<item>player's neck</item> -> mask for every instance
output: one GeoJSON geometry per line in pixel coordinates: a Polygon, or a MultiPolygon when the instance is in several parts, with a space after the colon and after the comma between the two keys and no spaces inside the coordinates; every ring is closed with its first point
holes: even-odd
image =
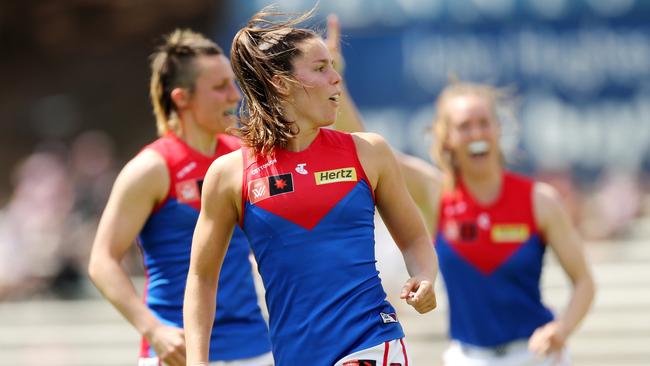
{"type": "Polygon", "coordinates": [[[183,126],[182,136],[180,136],[185,142],[188,145],[195,150],[207,156],[213,156],[216,150],[217,144],[217,139],[215,134],[207,132],[195,124],[188,123],[183,126]]]}
{"type": "Polygon", "coordinates": [[[468,191],[474,198],[478,202],[481,204],[490,204],[497,200],[501,192],[503,181],[503,171],[500,169],[496,169],[484,174],[463,174],[463,183],[468,191]]]}
{"type": "Polygon", "coordinates": [[[320,128],[316,127],[300,127],[300,132],[293,138],[289,140],[287,145],[286,150],[294,152],[299,152],[307,149],[317,137],[320,130],[320,128]]]}

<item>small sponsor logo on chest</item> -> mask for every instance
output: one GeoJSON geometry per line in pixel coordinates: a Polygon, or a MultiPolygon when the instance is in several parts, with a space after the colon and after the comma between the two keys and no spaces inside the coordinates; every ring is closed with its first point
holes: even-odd
{"type": "Polygon", "coordinates": [[[345,168],[340,168],[332,170],[316,172],[314,173],[316,185],[320,185],[341,182],[357,182],[357,173],[355,167],[347,167],[345,168]]]}
{"type": "Polygon", "coordinates": [[[191,161],[182,168],[178,170],[177,174],[176,172],[177,179],[181,179],[194,170],[198,165],[195,161],[191,161]]]}
{"type": "Polygon", "coordinates": [[[200,201],[201,197],[201,193],[203,181],[202,179],[199,180],[193,179],[187,180],[176,183],[175,187],[176,191],[177,200],[182,203],[187,203],[195,201],[200,201]]]}
{"type": "Polygon", "coordinates": [[[251,170],[251,175],[255,175],[259,174],[262,170],[266,169],[276,164],[277,163],[277,159],[273,159],[269,161],[258,167],[251,170]]]}
{"type": "Polygon", "coordinates": [[[492,241],[496,243],[505,242],[522,242],[528,239],[530,235],[530,230],[528,224],[499,224],[493,226],[491,232],[491,237],[492,241]]]}
{"type": "Polygon", "coordinates": [[[293,177],[291,173],[277,175],[260,178],[249,182],[248,191],[249,199],[251,203],[255,203],[273,196],[294,192],[293,181],[293,177]]]}

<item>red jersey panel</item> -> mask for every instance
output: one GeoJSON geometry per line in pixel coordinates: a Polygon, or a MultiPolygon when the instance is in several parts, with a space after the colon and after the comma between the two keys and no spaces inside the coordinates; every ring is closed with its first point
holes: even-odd
{"type": "Polygon", "coordinates": [[[441,205],[439,229],[444,237],[451,245],[455,251],[483,273],[488,275],[508,259],[531,235],[539,233],[534,220],[532,202],[532,192],[533,182],[527,179],[508,172],[503,177],[502,191],[496,201],[488,205],[480,205],[461,182],[456,190],[443,194],[441,205]]]}
{"type": "Polygon", "coordinates": [[[261,208],[307,229],[312,229],[326,215],[362,180],[370,186],[356,153],[356,149],[349,135],[322,128],[318,135],[306,151],[294,152],[278,149],[272,157],[250,157],[250,149],[243,148],[245,172],[244,187],[242,187],[244,207],[247,201],[261,208]],[[322,151],[338,151],[336,155],[322,156],[322,151]],[[309,201],[308,205],[300,204],[309,201]]]}

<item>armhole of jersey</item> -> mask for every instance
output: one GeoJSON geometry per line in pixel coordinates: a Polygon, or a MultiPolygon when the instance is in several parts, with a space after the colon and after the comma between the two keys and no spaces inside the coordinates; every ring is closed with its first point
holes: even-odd
{"type": "Polygon", "coordinates": [[[240,215],[239,224],[240,228],[243,229],[245,209],[246,209],[246,202],[248,201],[247,178],[247,150],[243,145],[241,148],[243,165],[242,163],[242,182],[241,205],[241,211],[240,215]]]}
{"type": "Polygon", "coordinates": [[[357,164],[362,175],[362,180],[364,180],[368,186],[371,193],[372,199],[374,204],[376,205],[376,199],[374,190],[366,174],[362,164],[359,158],[356,143],[355,143],[353,135],[348,133],[347,135],[349,139],[349,142],[352,146],[354,158],[356,163],[357,164]]]}
{"type": "Polygon", "coordinates": [[[445,202],[446,202],[448,193],[449,191],[443,186],[441,186],[439,197],[436,210],[437,210],[437,222],[435,222],[435,232],[432,233],[433,237],[433,243],[434,247],[437,246],[439,237],[444,238],[443,233],[443,224],[445,219],[443,215],[445,202]]]}
{"type": "Polygon", "coordinates": [[[151,214],[155,213],[158,211],[169,201],[171,194],[173,182],[172,181],[171,167],[170,167],[168,159],[159,151],[151,147],[147,146],[141,152],[148,149],[156,153],[165,161],[165,165],[166,169],[169,179],[169,187],[166,195],[164,199],[163,199],[152,208],[151,214]]]}
{"type": "Polygon", "coordinates": [[[437,244],[438,235],[444,238],[443,229],[443,225],[446,221],[443,213],[446,206],[447,202],[457,196],[458,185],[456,184],[453,188],[449,188],[443,185],[440,189],[439,197],[437,207],[437,219],[435,232],[433,233],[434,245],[437,244]]]}
{"type": "Polygon", "coordinates": [[[539,236],[540,240],[545,247],[547,243],[544,233],[540,229],[536,215],[535,202],[535,187],[537,183],[536,181],[531,181],[529,191],[528,197],[529,195],[531,222],[533,227],[530,234],[536,234],[539,236]]]}

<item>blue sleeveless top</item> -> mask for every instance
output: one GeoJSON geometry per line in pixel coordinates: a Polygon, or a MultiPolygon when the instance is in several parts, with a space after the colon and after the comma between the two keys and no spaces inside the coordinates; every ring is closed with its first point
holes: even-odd
{"type": "Polygon", "coordinates": [[[278,149],[270,157],[252,156],[250,149],[244,148],[243,216],[240,224],[249,239],[266,289],[266,299],[270,316],[270,332],[276,366],[302,365],[331,366],[338,360],[354,352],[402,337],[403,333],[392,306],[387,302],[376,267],[374,244],[374,199],[372,190],[357,156],[352,135],[322,128],[313,143],[305,151],[295,152],[278,149]]]}
{"type": "Polygon", "coordinates": [[[523,177],[505,172],[501,194],[495,202],[487,206],[477,203],[461,182],[455,190],[444,193],[441,200],[439,230],[436,239],[436,246],[441,272],[448,292],[451,338],[467,344],[485,347],[492,347],[531,336],[535,329],[553,319],[553,315],[541,302],[540,279],[546,245],[535,223],[532,200],[533,182],[523,177]]]}
{"type": "MultiPolygon", "coordinates": [[[[165,158],[170,175],[170,191],[167,198],[155,208],[139,235],[139,243],[143,253],[146,276],[145,300],[147,305],[164,324],[183,328],[183,300],[190,259],[192,237],[200,209],[201,186],[207,169],[216,158],[239,148],[239,140],[231,136],[223,135],[218,136],[218,147],[214,156],[208,157],[194,150],[172,134],[168,134],[144,148],[156,151],[165,158]]],[[[271,351],[267,326],[258,305],[249,258],[250,247],[241,230],[236,229],[225,257],[218,286],[216,317],[213,326],[210,344],[209,361],[234,360],[258,356],[271,351]]],[[[155,357],[154,349],[142,338],[141,357],[155,357]]]]}

